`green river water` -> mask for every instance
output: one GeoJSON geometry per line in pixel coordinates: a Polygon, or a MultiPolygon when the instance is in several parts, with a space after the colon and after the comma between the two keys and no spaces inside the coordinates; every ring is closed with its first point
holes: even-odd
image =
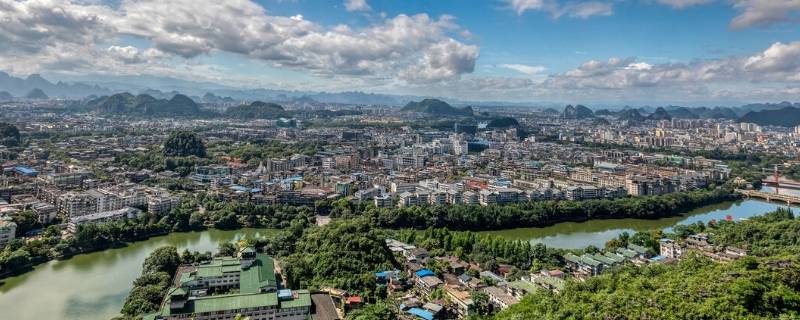
{"type": "MultiPolygon", "coordinates": [[[[132,282],[141,273],[141,266],[147,255],[158,247],[170,245],[195,251],[214,251],[220,241],[230,241],[246,236],[264,235],[276,231],[265,229],[244,229],[236,231],[213,230],[201,232],[171,234],[131,244],[125,247],[77,256],[63,261],[50,261],[23,275],[0,280],[0,319],[29,320],[66,319],[107,320],[117,315],[131,287],[132,282]]],[[[646,230],[671,227],[677,224],[724,219],[727,214],[736,219],[742,219],[774,210],[779,204],[748,200],[710,206],[698,209],[681,216],[656,220],[623,219],[591,221],[576,223],[561,223],[542,228],[524,228],[486,232],[512,239],[541,242],[554,247],[569,248],[584,247],[588,245],[602,246],[606,241],[625,231],[646,230]]]]}

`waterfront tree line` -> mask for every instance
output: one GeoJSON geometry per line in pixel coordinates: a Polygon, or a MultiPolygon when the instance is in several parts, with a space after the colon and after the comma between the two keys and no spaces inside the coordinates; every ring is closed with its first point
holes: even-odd
{"type": "Polygon", "coordinates": [[[367,218],[375,227],[391,229],[413,228],[422,229],[430,227],[457,230],[486,230],[508,228],[544,226],[563,221],[582,221],[592,219],[625,218],[644,218],[648,219],[672,216],[705,205],[735,199],[728,189],[715,189],[675,193],[666,195],[607,200],[529,202],[502,206],[419,206],[404,208],[377,208],[366,202],[357,203],[344,200],[317,203],[315,207],[279,205],[258,205],[246,202],[232,201],[224,202],[198,194],[195,198],[186,200],[177,208],[166,214],[145,213],[141,218],[109,223],[80,225],[72,237],[62,238],[58,230],[53,227],[47,228],[41,237],[30,241],[14,240],[0,253],[0,266],[4,276],[21,272],[34,265],[56,258],[65,258],[77,254],[123,246],[128,242],[144,240],[154,236],[175,232],[204,230],[208,228],[235,229],[246,227],[284,228],[290,227],[292,221],[298,220],[306,224],[313,222],[315,213],[325,213],[335,218],[367,218]]]}
{"type": "Polygon", "coordinates": [[[738,197],[728,189],[721,188],[711,190],[703,189],[686,192],[671,193],[659,196],[647,196],[609,200],[563,201],[534,201],[515,204],[483,206],[471,205],[415,206],[400,208],[376,208],[369,204],[338,201],[332,203],[330,213],[332,217],[368,216],[379,227],[396,229],[401,228],[414,228],[423,229],[428,227],[447,228],[455,230],[490,230],[525,227],[540,227],[566,221],[584,221],[594,219],[609,219],[624,218],[653,219],[674,216],[702,206],[736,199],[738,197]]]}

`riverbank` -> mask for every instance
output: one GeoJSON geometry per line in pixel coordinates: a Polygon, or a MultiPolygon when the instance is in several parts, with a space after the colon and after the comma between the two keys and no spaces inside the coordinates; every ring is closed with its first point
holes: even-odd
{"type": "Polygon", "coordinates": [[[785,205],[757,200],[740,200],[704,206],[675,216],[658,219],[616,219],[594,220],[590,222],[564,222],[545,228],[514,228],[502,230],[482,231],[477,233],[499,236],[506,239],[528,241],[532,243],[542,243],[549,247],[567,249],[577,249],[592,245],[599,247],[603,247],[607,241],[617,237],[624,232],[633,233],[638,231],[659,230],[670,231],[672,226],[715,220],[720,221],[726,219],[730,215],[733,220],[746,219],[767,212],[773,211],[785,205]]]}

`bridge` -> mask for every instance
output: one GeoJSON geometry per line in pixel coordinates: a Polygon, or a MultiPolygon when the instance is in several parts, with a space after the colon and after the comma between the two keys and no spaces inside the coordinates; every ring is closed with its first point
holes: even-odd
{"type": "Polygon", "coordinates": [[[796,204],[800,204],[800,197],[796,196],[782,194],[778,194],[760,191],[754,190],[750,190],[736,189],[735,191],[741,194],[747,198],[757,198],[764,199],[767,201],[778,201],[785,202],[789,205],[796,204]]]}

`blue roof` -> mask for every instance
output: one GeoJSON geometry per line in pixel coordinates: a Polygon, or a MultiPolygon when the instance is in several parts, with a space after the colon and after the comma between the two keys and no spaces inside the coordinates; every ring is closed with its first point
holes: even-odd
{"type": "Polygon", "coordinates": [[[428,320],[432,320],[434,315],[430,312],[423,309],[417,308],[412,308],[406,311],[407,312],[420,318],[428,320]]]}
{"type": "Polygon", "coordinates": [[[32,168],[24,166],[16,166],[15,169],[15,171],[25,175],[34,175],[39,174],[37,173],[39,172],[32,168]]]}
{"type": "Polygon", "coordinates": [[[434,276],[435,274],[435,273],[428,269],[422,269],[420,270],[419,270],[415,273],[417,277],[421,277],[420,278],[428,276],[434,276]]]}

